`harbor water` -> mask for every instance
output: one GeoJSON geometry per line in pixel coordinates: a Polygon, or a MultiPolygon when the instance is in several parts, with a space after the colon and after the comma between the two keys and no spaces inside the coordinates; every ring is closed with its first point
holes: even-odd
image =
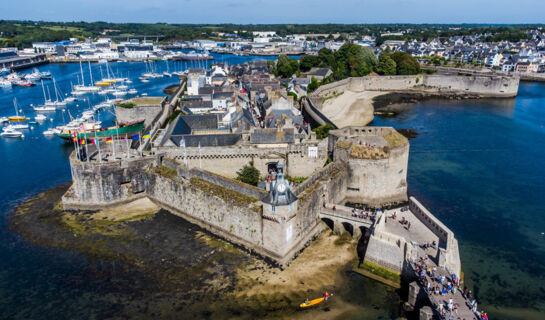
{"type": "MultiPolygon", "coordinates": [[[[483,308],[495,319],[542,319],[545,314],[545,216],[542,212],[545,174],[545,84],[522,83],[516,100],[429,101],[406,106],[403,112],[392,118],[376,118],[372,125],[384,125],[416,130],[418,134],[411,142],[408,178],[410,195],[414,195],[440,219],[455,232],[459,241],[465,282],[474,292],[483,308]]],[[[75,117],[106,98],[99,95],[86,95],[66,108],[49,114],[46,122],[24,132],[24,139],[0,139],[0,173],[2,180],[0,187],[0,318],[10,319],[61,318],[112,318],[128,296],[111,285],[123,281],[124,291],[142,290],[142,286],[114,274],[90,276],[97,267],[83,255],[76,252],[32,245],[15,232],[8,231],[8,217],[17,205],[41,192],[69,182],[71,178],[67,157],[74,147],[56,138],[43,136],[42,131],[69,121],[70,115],[75,117]],[[108,302],[103,301],[105,296],[112,299],[108,302]]],[[[344,279],[347,287],[340,293],[369,312],[342,317],[358,319],[394,318],[398,316],[399,298],[394,291],[348,271],[344,279]]],[[[23,114],[31,119],[35,116],[30,106],[43,104],[42,87],[0,89],[0,116],[12,116],[15,112],[12,101],[15,96],[23,114]]],[[[152,79],[146,84],[136,79],[147,69],[144,63],[110,63],[115,76],[132,78],[131,87],[150,96],[161,95],[164,88],[177,82],[177,77],[152,79]]],[[[51,71],[62,94],[69,93],[71,82],[76,85],[80,64],[52,64],[39,67],[39,71],[51,71]]],[[[265,58],[221,55],[214,55],[217,60],[231,65],[265,58]]],[[[169,62],[169,72],[200,66],[197,62],[169,62]]],[[[111,125],[113,110],[103,110],[96,116],[106,125],[111,125]]],[[[100,65],[104,71],[105,65],[92,64],[94,81],[100,78],[100,65]]],[[[83,64],[84,82],[89,83],[89,67],[83,64]]],[[[157,72],[167,71],[165,62],[156,62],[157,72]]],[[[49,89],[53,94],[52,81],[46,81],[49,89]]],[[[242,310],[230,310],[235,314],[241,314],[242,310]]]]}

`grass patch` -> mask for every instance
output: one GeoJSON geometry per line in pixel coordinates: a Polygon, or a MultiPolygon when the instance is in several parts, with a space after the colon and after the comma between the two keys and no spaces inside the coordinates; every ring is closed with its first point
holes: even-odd
{"type": "MultiPolygon", "coordinates": [[[[251,197],[245,195],[229,189],[217,185],[196,177],[192,177],[190,180],[191,186],[201,190],[208,194],[218,197],[222,199],[226,202],[230,204],[242,207],[248,207],[252,204],[258,201],[258,199],[251,197]]],[[[252,206],[252,210],[256,212],[255,206],[252,206]]]]}
{"type": "Polygon", "coordinates": [[[163,97],[142,97],[138,98],[134,98],[129,101],[135,105],[135,106],[148,105],[156,105],[160,104],[163,99],[163,97]]]}
{"type": "Polygon", "coordinates": [[[130,102],[128,103],[120,103],[122,102],[115,104],[119,107],[126,108],[126,109],[130,109],[134,107],[135,105],[135,104],[130,102]]]}
{"type": "Polygon", "coordinates": [[[177,170],[164,166],[159,166],[155,168],[154,172],[166,178],[173,179],[174,179],[179,176],[177,170]]]}
{"type": "Polygon", "coordinates": [[[284,177],[289,181],[293,183],[301,183],[307,180],[309,178],[307,177],[294,177],[287,175],[284,177]]]}
{"type": "Polygon", "coordinates": [[[338,92],[338,94],[335,90],[332,94],[322,98],[322,103],[323,103],[328,100],[331,99],[335,98],[343,94],[344,92],[345,91],[338,92]]]}
{"type": "Polygon", "coordinates": [[[155,217],[155,213],[148,213],[146,214],[142,214],[117,220],[115,221],[118,222],[126,222],[143,220],[148,219],[155,217]]]}
{"type": "Polygon", "coordinates": [[[408,142],[407,138],[400,134],[396,131],[395,130],[391,130],[387,135],[383,136],[386,141],[387,141],[389,148],[393,148],[406,145],[408,142]]]}
{"type": "Polygon", "coordinates": [[[400,273],[372,262],[366,261],[362,262],[359,267],[372,273],[386,279],[391,280],[395,282],[399,282],[401,281],[401,277],[400,273]]]}
{"type": "Polygon", "coordinates": [[[181,111],[182,110],[176,109],[178,110],[175,110],[169,118],[168,121],[169,125],[173,121],[180,115],[181,111]]]}

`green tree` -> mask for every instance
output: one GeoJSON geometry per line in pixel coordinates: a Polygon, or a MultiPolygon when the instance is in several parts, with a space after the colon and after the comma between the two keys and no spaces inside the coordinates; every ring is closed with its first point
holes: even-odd
{"type": "Polygon", "coordinates": [[[260,176],[259,170],[254,167],[253,162],[254,161],[250,161],[249,165],[244,165],[243,168],[238,171],[237,172],[237,177],[236,179],[242,182],[252,185],[256,186],[258,184],[260,176]]]}
{"type": "Polygon", "coordinates": [[[301,58],[299,62],[299,67],[301,71],[305,72],[310,70],[311,68],[320,66],[321,60],[319,56],[316,56],[306,55],[302,57],[301,58]]]}
{"type": "Polygon", "coordinates": [[[320,85],[317,79],[313,77],[312,77],[310,82],[307,87],[307,93],[310,93],[317,89],[320,85]]]}
{"type": "Polygon", "coordinates": [[[317,139],[324,139],[328,137],[328,135],[329,131],[334,129],[334,126],[329,123],[326,124],[312,129],[316,134],[317,139]]]}
{"type": "Polygon", "coordinates": [[[294,59],[289,59],[287,55],[280,55],[276,63],[275,75],[278,76],[285,78],[289,78],[290,77],[299,70],[299,63],[294,59]]]}
{"type": "Polygon", "coordinates": [[[399,51],[391,54],[390,57],[395,61],[396,65],[396,74],[401,75],[412,75],[420,73],[420,65],[417,60],[413,56],[408,53],[399,51]]]}
{"type": "Polygon", "coordinates": [[[353,77],[364,76],[370,73],[378,63],[378,61],[373,51],[365,47],[350,43],[346,43],[334,54],[337,66],[336,70],[334,70],[337,79],[341,79],[349,77],[353,77]]]}
{"type": "Polygon", "coordinates": [[[390,58],[389,54],[384,53],[380,53],[378,65],[376,69],[377,73],[381,74],[382,75],[395,75],[396,73],[396,62],[391,58],[390,58]]]}

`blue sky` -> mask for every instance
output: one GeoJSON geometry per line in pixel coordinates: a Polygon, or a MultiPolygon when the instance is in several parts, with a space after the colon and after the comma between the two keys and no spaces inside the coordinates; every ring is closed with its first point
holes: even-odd
{"type": "Polygon", "coordinates": [[[3,0],[0,19],[19,19],[54,21],[83,21],[137,22],[198,23],[232,23],[249,24],[272,23],[452,23],[545,23],[545,0],[356,0],[135,0],[3,0]]]}

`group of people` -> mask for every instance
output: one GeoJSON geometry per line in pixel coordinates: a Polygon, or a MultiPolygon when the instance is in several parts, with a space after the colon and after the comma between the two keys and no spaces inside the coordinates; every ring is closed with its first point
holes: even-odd
{"type": "MultiPolygon", "coordinates": [[[[447,296],[451,295],[447,303],[440,302],[438,305],[438,310],[441,315],[442,319],[453,320],[458,308],[461,306],[453,301],[453,297],[457,292],[461,292],[462,296],[469,302],[468,306],[471,305],[471,311],[481,319],[488,320],[488,316],[486,312],[479,312],[477,309],[478,304],[476,300],[472,298],[472,291],[463,285],[463,281],[458,278],[456,274],[452,274],[448,277],[440,274],[435,266],[431,267],[427,265],[427,256],[419,259],[415,267],[415,270],[419,277],[421,284],[425,287],[428,295],[447,296]]],[[[436,243],[434,240],[431,245],[426,242],[424,246],[436,248],[436,243]]]]}
{"type": "Polygon", "coordinates": [[[381,211],[381,209],[379,208],[373,211],[374,210],[369,209],[368,211],[367,208],[363,209],[359,209],[353,208],[352,211],[352,217],[356,217],[362,219],[369,219],[369,218],[374,221],[378,213],[379,214],[381,211]]]}
{"type": "MultiPolygon", "coordinates": [[[[400,224],[406,227],[407,230],[410,231],[411,225],[411,224],[405,217],[401,217],[401,218],[399,221],[400,224]]],[[[397,221],[397,211],[394,211],[392,215],[391,214],[390,219],[392,219],[395,221],[397,221]]],[[[387,216],[385,222],[387,223],[387,216]]]]}

